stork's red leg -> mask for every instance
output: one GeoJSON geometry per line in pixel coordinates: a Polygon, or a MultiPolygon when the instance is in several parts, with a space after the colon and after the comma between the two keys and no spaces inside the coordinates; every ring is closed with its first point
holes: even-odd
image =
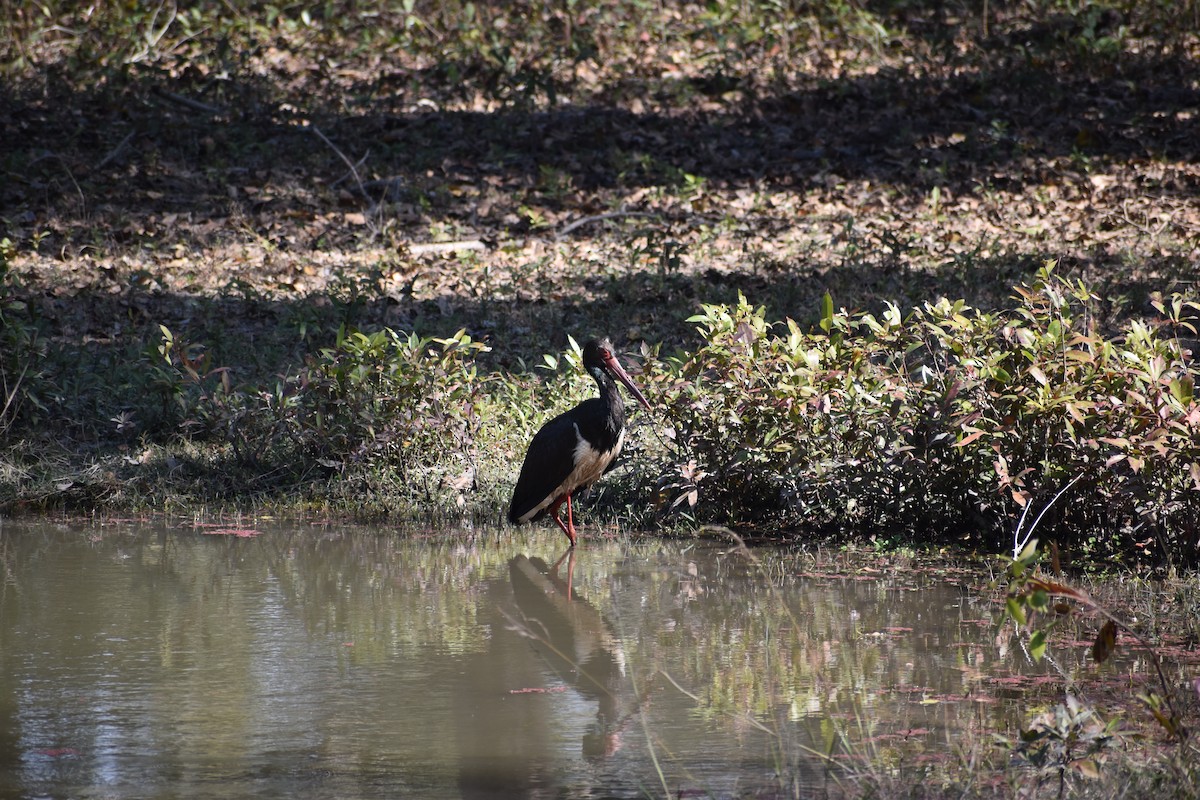
{"type": "Polygon", "coordinates": [[[566,504],[567,502],[568,520],[568,535],[572,546],[574,546],[577,540],[577,533],[573,523],[573,518],[571,494],[568,494],[566,504]]]}
{"type": "Polygon", "coordinates": [[[551,514],[553,519],[560,527],[569,539],[571,547],[575,546],[577,537],[573,522],[571,499],[571,495],[569,493],[564,496],[559,498],[552,507],[551,514]],[[559,510],[564,502],[567,504],[568,520],[565,525],[559,516],[559,510]]]}

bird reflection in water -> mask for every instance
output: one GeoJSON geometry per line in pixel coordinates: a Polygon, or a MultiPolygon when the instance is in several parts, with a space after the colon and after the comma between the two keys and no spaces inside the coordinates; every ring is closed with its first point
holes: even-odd
{"type": "Polygon", "coordinates": [[[591,767],[599,767],[621,749],[623,731],[640,706],[626,673],[625,655],[619,639],[597,608],[573,590],[574,553],[570,550],[552,566],[536,556],[517,555],[509,560],[509,575],[487,583],[487,601],[479,603],[479,624],[489,631],[487,649],[468,654],[462,661],[459,690],[453,693],[456,735],[459,752],[458,783],[462,797],[474,800],[513,800],[561,796],[562,779],[572,769],[558,738],[579,704],[567,699],[570,693],[597,705],[594,719],[588,719],[582,738],[582,754],[591,767]]]}
{"type": "Polygon", "coordinates": [[[519,614],[509,617],[509,629],[527,638],[545,662],[559,678],[585,698],[598,702],[597,719],[583,739],[583,754],[591,759],[612,756],[621,747],[621,732],[635,708],[625,676],[625,655],[620,641],[603,615],[593,605],[574,593],[572,583],[576,554],[573,547],[551,567],[537,557],[517,556],[509,561],[511,583],[519,614]],[[564,559],[567,563],[565,579],[559,573],[564,559]]]}

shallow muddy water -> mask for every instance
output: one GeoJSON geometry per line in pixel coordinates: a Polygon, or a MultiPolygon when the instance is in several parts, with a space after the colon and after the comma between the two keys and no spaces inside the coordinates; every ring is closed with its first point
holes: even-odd
{"type": "MultiPolygon", "coordinates": [[[[560,563],[562,538],[555,530],[417,532],[263,525],[236,527],[65,526],[5,522],[0,531],[0,796],[100,798],[189,797],[547,797],[737,796],[826,780],[832,763],[852,766],[867,758],[893,769],[936,769],[965,738],[1012,732],[1021,712],[1016,702],[1047,673],[997,636],[992,599],[971,587],[978,574],[917,564],[839,571],[771,550],[754,550],[756,561],[723,543],[687,541],[617,543],[593,537],[560,563]]],[[[1084,643],[1059,655],[1068,670],[1087,670],[1084,643]]]]}

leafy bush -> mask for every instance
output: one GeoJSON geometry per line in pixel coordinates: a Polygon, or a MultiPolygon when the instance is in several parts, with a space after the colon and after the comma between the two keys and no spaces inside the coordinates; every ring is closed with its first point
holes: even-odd
{"type": "Polygon", "coordinates": [[[487,348],[462,331],[449,338],[426,338],[385,329],[373,333],[339,330],[335,345],[314,355],[290,387],[282,384],[273,395],[264,397],[264,406],[273,413],[277,435],[284,434],[305,454],[329,462],[380,460],[405,472],[422,464],[435,463],[450,453],[467,453],[479,423],[476,405],[479,383],[474,357],[487,348]]]}
{"type": "Polygon", "coordinates": [[[143,377],[149,391],[161,399],[161,407],[156,418],[150,418],[149,409],[143,409],[148,430],[173,430],[177,426],[187,432],[201,431],[224,427],[240,404],[240,397],[234,392],[228,368],[213,366],[211,354],[201,343],[185,341],[164,325],[159,324],[160,342],[145,353],[146,369],[143,377]]]}
{"type": "Polygon", "coordinates": [[[461,473],[465,462],[472,462],[472,449],[480,424],[476,401],[482,385],[473,359],[487,348],[462,331],[449,338],[426,338],[385,328],[371,333],[339,328],[334,344],[310,355],[302,368],[267,388],[233,385],[227,368],[213,368],[203,347],[187,343],[162,326],[163,339],[150,373],[155,377],[151,384],[163,397],[165,413],[175,419],[174,433],[190,438],[225,441],[238,464],[256,469],[271,468],[285,481],[301,479],[317,464],[325,472],[353,467],[395,471],[400,479],[451,467],[461,473]]]}
{"type": "Polygon", "coordinates": [[[818,332],[805,332],[792,320],[771,325],[743,296],[735,306],[705,305],[693,320],[705,342],[697,352],[651,362],[644,379],[669,413],[666,454],[649,467],[672,507],[688,507],[703,517],[730,520],[770,517],[787,524],[873,530],[931,530],[945,535],[999,532],[1021,508],[1044,502],[1070,481],[1077,481],[1060,517],[1089,547],[1120,530],[1158,539],[1162,548],[1195,550],[1200,504],[1200,410],[1193,395],[1197,369],[1178,334],[1193,334],[1196,303],[1177,296],[1156,305],[1165,318],[1153,325],[1135,320],[1111,339],[1098,333],[1091,313],[1092,293],[1055,275],[1050,263],[1033,285],[1018,288],[1016,308],[997,315],[945,300],[925,304],[905,316],[892,304],[881,314],[835,312],[827,297],[818,332]]]}

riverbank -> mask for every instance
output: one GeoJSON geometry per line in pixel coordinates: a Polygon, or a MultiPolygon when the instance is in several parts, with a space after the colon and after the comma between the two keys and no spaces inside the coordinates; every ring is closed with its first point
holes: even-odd
{"type": "Polygon", "coordinates": [[[956,17],[946,9],[708,7],[690,12],[601,3],[571,10],[434,5],[370,12],[267,7],[255,12],[44,7],[8,14],[0,40],[7,79],[3,189],[0,508],[7,512],[212,512],[497,519],[525,444],[540,422],[591,391],[571,362],[571,343],[601,332],[615,339],[658,408],[635,422],[626,464],[607,478],[588,512],[638,527],[727,523],[751,535],[782,532],[1004,549],[1023,514],[1061,531],[1081,561],[1157,566],[1195,559],[1197,486],[1194,313],[1200,180],[1196,167],[1196,24],[1186,13],[1094,4],[1070,14],[1051,3],[956,17]]]}

